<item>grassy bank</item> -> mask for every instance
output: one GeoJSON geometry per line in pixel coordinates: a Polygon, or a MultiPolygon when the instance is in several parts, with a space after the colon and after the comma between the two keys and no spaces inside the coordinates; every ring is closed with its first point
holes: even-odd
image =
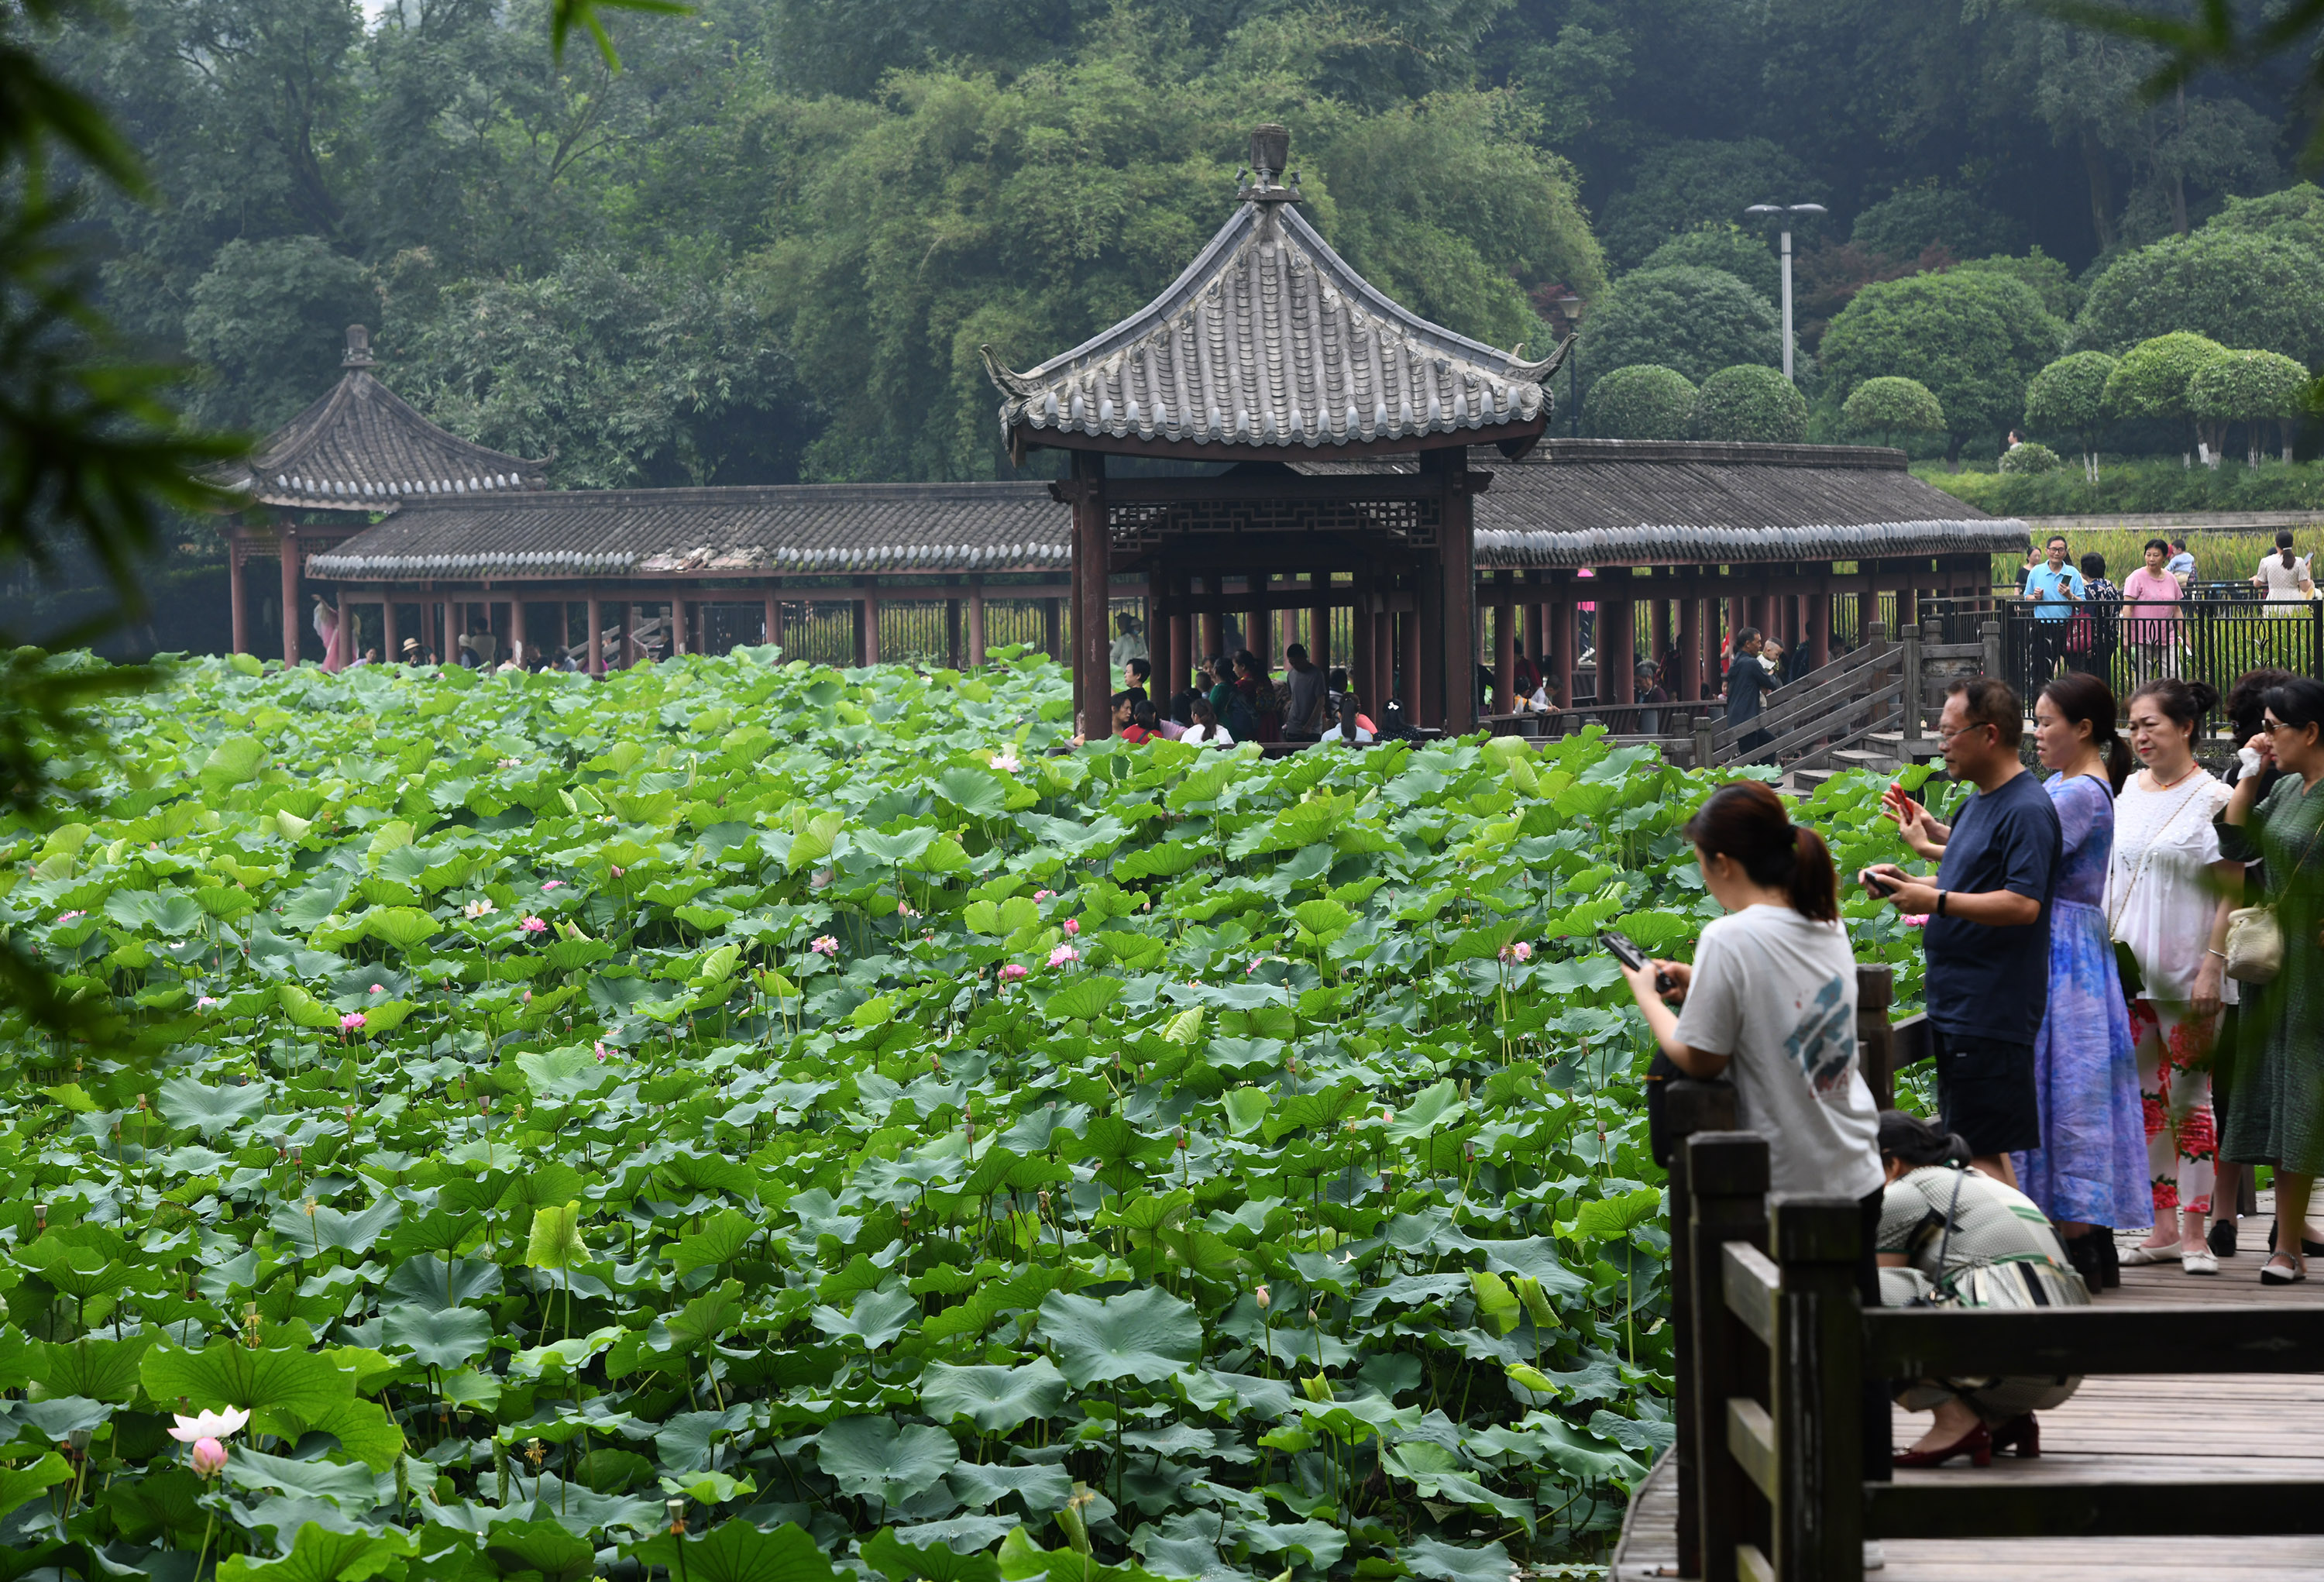
{"type": "Polygon", "coordinates": [[[2324,515],[2324,464],[2270,462],[2255,469],[2233,459],[2216,468],[2181,467],[2174,458],[2102,461],[2099,481],[2091,485],[2075,465],[2042,475],[2003,474],[1990,470],[1950,472],[1940,463],[1915,463],[1914,475],[1991,514],[2021,516],[2096,515],[2190,513],[2315,511],[2324,515]]]}

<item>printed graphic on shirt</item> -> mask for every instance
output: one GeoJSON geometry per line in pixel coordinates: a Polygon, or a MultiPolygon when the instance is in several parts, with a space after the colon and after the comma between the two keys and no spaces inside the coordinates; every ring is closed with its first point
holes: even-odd
{"type": "Polygon", "coordinates": [[[1845,1078],[1856,1058],[1853,1019],[1845,1002],[1845,984],[1835,975],[1821,989],[1786,1040],[1785,1050],[1796,1061],[1814,1092],[1821,1097],[1830,1096],[1845,1078]]]}

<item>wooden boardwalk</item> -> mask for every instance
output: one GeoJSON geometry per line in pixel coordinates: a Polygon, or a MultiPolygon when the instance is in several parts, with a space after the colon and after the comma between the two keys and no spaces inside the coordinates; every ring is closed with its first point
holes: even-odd
{"type": "MultiPolygon", "coordinates": [[[[2211,1477],[2324,1476],[2324,1355],[2314,1374],[2092,1376],[2065,1406],[2041,1415],[2043,1456],[2032,1462],[2004,1457],[1982,1472],[1958,1462],[1941,1469],[1898,1473],[1899,1482],[1987,1480],[2021,1484],[2097,1476],[2115,1484],[2154,1484],[2160,1525],[2166,1525],[2174,1489],[2211,1477]]],[[[2181,1582],[2206,1576],[2242,1582],[2324,1582],[2324,1538],[2190,1534],[2149,1537],[2017,1540],[1886,1540],[1885,1570],[1867,1573],[1867,1582],[2181,1582]]],[[[2261,1287],[2259,1242],[2271,1216],[2265,1203],[2256,1221],[2245,1221],[2241,1255],[2222,1261],[2218,1278],[2189,1277],[2174,1264],[2124,1269],[2121,1287],[2100,1297],[2102,1306],[2324,1305],[2324,1258],[2309,1281],[2289,1287],[2261,1287]]],[[[1637,1582],[1676,1575],[1674,1469],[1666,1456],[1634,1498],[1609,1582],[1637,1582]]],[[[1894,1442],[1910,1443],[1929,1420],[1897,1411],[1894,1442]]],[[[2144,1233],[2126,1233],[2119,1239],[2128,1247],[2144,1233]]]]}

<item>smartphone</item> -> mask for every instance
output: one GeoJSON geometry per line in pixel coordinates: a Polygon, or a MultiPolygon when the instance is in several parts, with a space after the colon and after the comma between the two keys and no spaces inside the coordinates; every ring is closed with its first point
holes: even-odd
{"type": "Polygon", "coordinates": [[[1886,897],[1894,894],[1899,886],[1895,881],[1868,870],[1860,874],[1863,884],[1877,894],[1886,897]]]}
{"type": "MultiPolygon", "coordinates": [[[[1609,929],[1600,931],[1598,937],[1602,946],[1628,969],[1636,970],[1647,965],[1650,959],[1637,945],[1619,930],[1609,929]]],[[[1655,976],[1655,987],[1658,993],[1666,993],[1674,986],[1674,981],[1667,973],[1657,970],[1655,976]]]]}

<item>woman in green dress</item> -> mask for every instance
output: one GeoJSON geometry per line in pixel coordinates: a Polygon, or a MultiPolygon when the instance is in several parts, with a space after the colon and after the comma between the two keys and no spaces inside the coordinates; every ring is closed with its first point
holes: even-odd
{"type": "Polygon", "coordinates": [[[2277,1246],[2260,1272],[2263,1283],[2285,1284],[2306,1279],[2302,1238],[2311,1187],[2324,1169],[2324,795],[2315,791],[2324,776],[2324,681],[2297,677],[2266,690],[2263,729],[2246,746],[2283,772],[2264,800],[2257,794],[2260,775],[2244,776],[2218,822],[2223,857],[2233,860],[2263,859],[2268,902],[2274,907],[2283,942],[2282,964],[2244,1027],[2224,1148],[2234,1160],[2276,1165],[2277,1246]]]}

